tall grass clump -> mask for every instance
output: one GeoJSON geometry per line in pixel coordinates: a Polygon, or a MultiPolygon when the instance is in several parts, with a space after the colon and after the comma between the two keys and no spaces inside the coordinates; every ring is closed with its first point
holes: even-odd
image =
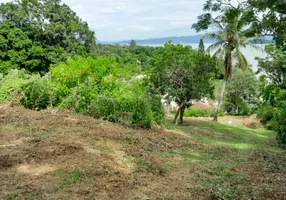
{"type": "Polygon", "coordinates": [[[20,98],[19,96],[21,89],[21,87],[33,81],[38,76],[28,74],[25,70],[21,70],[13,69],[8,72],[7,75],[3,76],[2,74],[0,81],[0,103],[4,103],[10,101],[16,101],[20,98]]]}

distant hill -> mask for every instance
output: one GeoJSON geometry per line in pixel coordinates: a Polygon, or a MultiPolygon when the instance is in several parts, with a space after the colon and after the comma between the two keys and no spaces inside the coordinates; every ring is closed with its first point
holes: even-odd
{"type": "MultiPolygon", "coordinates": [[[[202,35],[185,36],[175,37],[171,37],[153,38],[145,39],[135,40],[138,45],[163,45],[167,42],[171,40],[175,44],[182,44],[199,43],[200,40],[203,35],[201,34],[202,35]]],[[[113,44],[128,45],[130,41],[131,40],[127,40],[123,41],[97,41],[97,43],[104,44],[113,44]]],[[[269,38],[269,37],[262,40],[250,39],[251,43],[256,43],[263,44],[270,43],[272,42],[272,38],[269,38]]],[[[213,43],[214,41],[215,40],[208,39],[204,39],[204,42],[207,43],[213,43]]]]}
{"type": "MultiPolygon", "coordinates": [[[[193,36],[189,36],[171,37],[155,38],[143,39],[139,40],[135,40],[138,45],[149,45],[147,44],[154,45],[162,45],[171,40],[176,44],[184,44],[195,43],[199,43],[200,39],[203,35],[195,35],[193,36]]],[[[98,41],[98,43],[105,44],[117,44],[124,45],[129,44],[130,40],[125,40],[127,41],[108,42],[110,41],[98,41]]],[[[205,43],[209,43],[213,42],[213,40],[207,39],[204,40],[205,43]]]]}

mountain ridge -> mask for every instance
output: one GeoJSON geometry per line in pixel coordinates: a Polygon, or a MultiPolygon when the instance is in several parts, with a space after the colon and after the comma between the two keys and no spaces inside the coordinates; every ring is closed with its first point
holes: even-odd
{"type": "MultiPolygon", "coordinates": [[[[136,41],[137,45],[163,45],[167,42],[171,40],[174,44],[182,44],[199,43],[200,39],[202,38],[203,34],[198,34],[200,35],[184,36],[180,36],[160,37],[156,38],[140,39],[133,39],[136,41]]],[[[122,45],[127,45],[129,44],[131,40],[113,41],[102,41],[98,40],[97,43],[102,44],[109,44],[113,45],[117,44],[122,45]]],[[[254,39],[250,39],[250,40],[252,43],[261,44],[271,43],[272,42],[272,38],[268,37],[263,38],[265,39],[260,40],[254,39]]],[[[216,41],[208,38],[205,38],[204,41],[206,43],[212,43],[216,41]]]]}
{"type": "MultiPolygon", "coordinates": [[[[194,43],[198,43],[203,35],[201,33],[200,35],[184,36],[179,36],[161,37],[156,38],[140,39],[134,39],[138,45],[157,44],[164,44],[169,41],[171,40],[176,44],[181,44],[194,43]]],[[[129,44],[130,40],[124,40],[120,41],[98,41],[98,43],[103,44],[116,44],[125,45],[129,44]]],[[[213,40],[207,39],[204,40],[205,43],[209,43],[213,42],[213,40]]]]}

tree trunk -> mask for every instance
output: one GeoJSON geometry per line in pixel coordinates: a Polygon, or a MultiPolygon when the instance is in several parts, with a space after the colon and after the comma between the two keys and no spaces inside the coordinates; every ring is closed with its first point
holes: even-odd
{"type": "Polygon", "coordinates": [[[174,124],[178,124],[178,117],[179,119],[179,124],[182,124],[183,122],[183,117],[186,106],[186,102],[183,102],[180,106],[177,112],[174,120],[174,124]]]}
{"type": "Polygon", "coordinates": [[[219,97],[217,106],[215,111],[215,115],[213,121],[218,121],[218,114],[220,110],[221,105],[223,101],[225,89],[226,83],[227,82],[225,78],[222,85],[222,87],[221,92],[219,97]]]}
{"type": "Polygon", "coordinates": [[[185,106],[182,106],[180,112],[180,124],[183,124],[183,119],[185,108],[185,106]]]}
{"type": "Polygon", "coordinates": [[[176,113],[174,121],[174,124],[177,124],[177,120],[179,116],[181,108],[180,106],[176,113]]]}

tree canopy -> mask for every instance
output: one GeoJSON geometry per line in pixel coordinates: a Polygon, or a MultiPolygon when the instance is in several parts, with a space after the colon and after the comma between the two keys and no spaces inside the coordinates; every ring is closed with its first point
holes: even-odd
{"type": "Polygon", "coordinates": [[[6,72],[11,68],[25,68],[31,71],[48,71],[49,66],[64,61],[69,57],[73,57],[77,55],[87,56],[88,54],[93,52],[95,41],[94,32],[90,30],[88,24],[80,19],[75,12],[71,10],[69,6],[60,2],[60,0],[17,0],[10,2],[1,4],[0,9],[0,57],[1,71],[6,72]]]}
{"type": "Polygon", "coordinates": [[[204,10],[208,12],[198,16],[198,22],[193,24],[192,28],[196,30],[197,32],[211,28],[215,29],[215,33],[208,33],[204,35],[204,38],[212,38],[215,42],[207,48],[207,52],[214,52],[214,56],[218,58],[219,61],[223,61],[224,69],[224,80],[217,106],[215,113],[214,121],[218,121],[218,115],[223,99],[226,82],[232,77],[233,66],[236,62],[238,67],[244,70],[248,69],[248,62],[245,56],[242,54],[241,49],[243,47],[249,46],[257,49],[257,47],[248,41],[248,38],[252,32],[250,24],[250,17],[254,13],[250,12],[245,12],[246,5],[243,1],[237,5],[233,5],[231,1],[225,0],[208,0],[204,5],[204,10]],[[220,13],[214,18],[214,13],[220,13]]]}
{"type": "Polygon", "coordinates": [[[261,35],[268,35],[272,36],[275,41],[277,46],[282,47],[286,50],[286,1],[284,0],[248,0],[249,5],[250,5],[248,13],[252,12],[256,14],[256,16],[262,16],[261,18],[257,17],[255,18],[259,19],[255,21],[252,25],[253,30],[256,34],[261,35]]]}
{"type": "Polygon", "coordinates": [[[212,95],[213,91],[213,85],[211,81],[214,76],[215,66],[216,61],[208,55],[204,54],[199,54],[189,46],[175,45],[170,42],[167,42],[164,47],[160,47],[157,51],[154,57],[155,59],[154,66],[153,70],[151,74],[151,80],[155,87],[155,88],[159,90],[161,95],[168,94],[168,98],[175,101],[180,107],[178,111],[181,111],[181,124],[184,110],[188,105],[188,102],[192,99],[199,99],[208,95],[212,95]]]}

